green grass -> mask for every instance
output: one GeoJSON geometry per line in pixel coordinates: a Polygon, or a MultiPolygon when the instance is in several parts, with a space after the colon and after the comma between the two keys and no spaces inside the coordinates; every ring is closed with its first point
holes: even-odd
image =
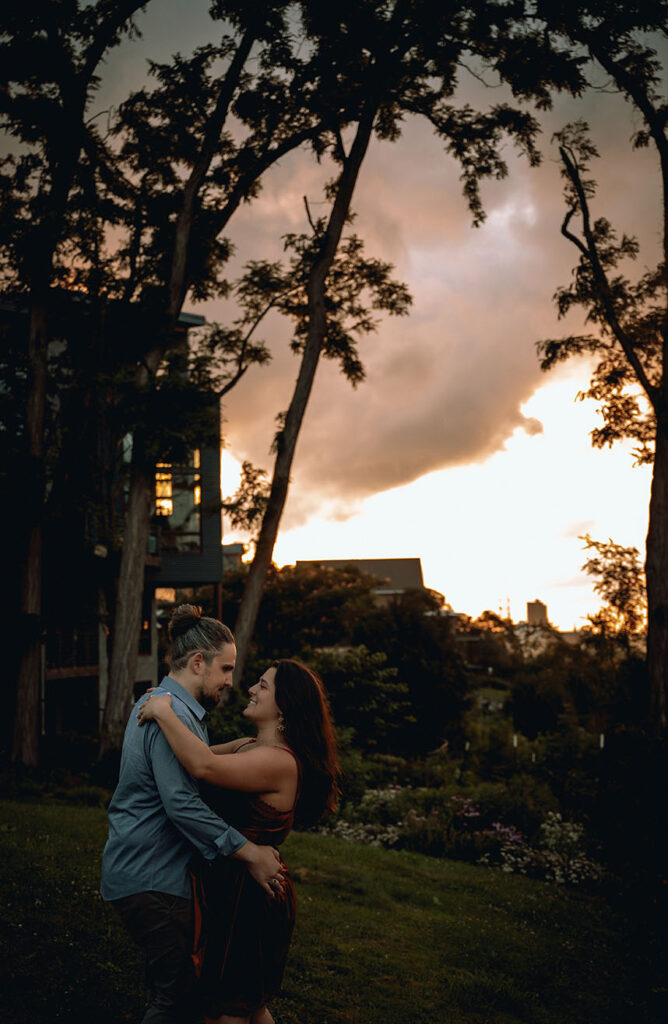
{"type": "MultiPolygon", "coordinates": [[[[604,900],[480,867],[362,846],[327,837],[294,833],[285,845],[285,857],[296,880],[299,904],[297,926],[282,995],[273,1008],[278,1024],[432,1024],[637,1024],[657,1024],[667,1018],[650,1005],[650,981],[645,951],[633,948],[628,922],[604,900]]],[[[142,958],[97,892],[100,855],[106,835],[106,818],[102,809],[45,802],[1,801],[0,806],[1,891],[3,1024],[44,1024],[51,1021],[92,1021],[103,1024],[141,1018],[142,958]]]]}

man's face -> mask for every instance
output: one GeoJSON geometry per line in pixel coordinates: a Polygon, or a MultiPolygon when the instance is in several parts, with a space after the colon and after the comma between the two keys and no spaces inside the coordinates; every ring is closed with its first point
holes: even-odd
{"type": "Polygon", "coordinates": [[[230,643],[224,645],[219,652],[215,655],[210,664],[204,664],[201,686],[200,703],[206,708],[210,710],[216,707],[219,703],[224,690],[232,688],[232,679],[236,658],[236,648],[234,644],[230,643]]]}

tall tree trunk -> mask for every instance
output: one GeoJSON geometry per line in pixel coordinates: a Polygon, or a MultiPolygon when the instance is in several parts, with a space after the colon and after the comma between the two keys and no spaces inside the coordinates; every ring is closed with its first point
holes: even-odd
{"type": "MultiPolygon", "coordinates": [[[[147,464],[144,440],[137,431],[133,444],[132,477],[125,527],[114,619],[109,678],[100,741],[99,757],[121,745],[126,720],[131,706],[138,654],[145,567],[153,492],[153,467],[147,464]]],[[[164,316],[156,346],[146,359],[147,372],[143,374],[144,387],[149,384],[173,335],[188,287],[188,254],[199,194],[212,160],[217,150],[230,106],[255,39],[255,30],[249,27],[244,34],[222,82],[215,108],[208,123],[198,158],[184,187],[182,204],[175,228],[164,316]]],[[[230,217],[236,206],[230,208],[230,217]]]]}
{"type": "Polygon", "coordinates": [[[126,722],[131,709],[137,664],[146,560],[150,527],[150,518],[153,493],[153,479],[147,468],[140,465],[140,459],[133,461],[133,467],[124,535],[113,632],[111,659],[107,692],[100,739],[100,757],[121,745],[126,722]]]}
{"type": "Polygon", "coordinates": [[[355,187],[370,140],[378,104],[371,100],[359,123],[353,143],[340,177],[321,252],[310,273],[307,287],[308,305],[308,330],[298,377],[283,428],[278,435],[277,450],[269,499],[262,523],[254,557],[246,582],[235,625],[237,654],[234,684],[239,685],[242,679],[250,643],[288,492],[292,464],[301,427],[313,384],[326,333],[325,294],[327,276],[333,262],[350,208],[355,187]]]}
{"type": "Polygon", "coordinates": [[[27,528],[27,543],[21,568],[20,607],[21,621],[22,653],[19,671],[12,751],[12,760],[28,766],[37,766],[39,759],[39,709],[41,678],[42,596],[42,542],[45,475],[44,458],[44,429],[46,398],[47,358],[46,309],[43,297],[34,297],[31,304],[29,335],[29,358],[31,381],[26,410],[26,427],[28,450],[30,492],[27,496],[26,507],[31,518],[27,528]]]}
{"type": "Polygon", "coordinates": [[[660,419],[657,426],[655,458],[652,481],[646,552],[646,570],[648,613],[647,658],[650,681],[651,721],[654,731],[659,734],[666,734],[666,698],[668,687],[668,425],[660,419]]]}
{"type": "Polygon", "coordinates": [[[649,523],[646,544],[646,574],[648,617],[647,646],[647,662],[650,681],[650,721],[653,731],[660,736],[666,733],[666,699],[668,687],[668,140],[664,107],[656,101],[646,80],[634,74],[624,62],[614,60],[609,52],[608,37],[602,42],[603,37],[587,32],[583,37],[593,55],[640,112],[648,128],[659,157],[662,182],[662,228],[663,265],[660,269],[665,288],[666,302],[662,331],[662,369],[656,399],[653,403],[657,422],[655,452],[649,511],[649,523]]]}

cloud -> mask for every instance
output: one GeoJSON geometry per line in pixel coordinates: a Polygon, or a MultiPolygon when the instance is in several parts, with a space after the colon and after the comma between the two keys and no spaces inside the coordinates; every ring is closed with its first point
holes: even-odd
{"type": "MultiPolygon", "coordinates": [[[[364,165],[355,201],[356,229],[366,239],[368,252],[394,262],[397,276],[408,283],[415,301],[409,318],[384,320],[376,336],[363,341],[362,353],[368,379],[354,392],[331,364],[321,364],[298,447],[285,526],[296,525],[309,509],[325,502],[354,500],[410,481],[434,469],[480,461],[501,448],[518,427],[531,436],[541,433],[541,420],[523,415],[522,406],[545,380],[538,365],[535,342],[582,328],[582,317],[576,313],[560,325],[551,299],[558,285],[568,282],[578,254],[559,232],[564,212],[558,162],[548,137],[567,120],[589,115],[603,160],[596,172],[603,181],[595,211],[613,217],[621,229],[639,232],[651,260],[657,235],[655,220],[659,183],[652,160],[629,149],[634,120],[618,96],[596,95],[582,105],[565,99],[545,121],[543,167],[533,171],[509,150],[510,176],[482,188],[488,216],[483,228],[472,229],[459,182],[459,171],[425,123],[409,121],[399,144],[374,144],[364,165]]],[[[268,439],[263,412],[271,390],[276,411],[286,406],[297,369],[296,360],[285,356],[286,341],[284,349],[263,383],[254,378],[262,410],[248,390],[230,398],[228,427],[232,448],[265,464],[268,439]]],[[[265,195],[244,226],[246,239],[279,230],[280,195],[289,190],[291,211],[299,208],[297,197],[318,183],[306,163],[297,159],[265,184],[265,195]],[[272,216],[263,221],[260,208],[266,200],[272,216]]]]}
{"type": "MultiPolygon", "coordinates": [[[[557,153],[549,138],[567,121],[586,118],[603,159],[592,169],[602,184],[593,211],[611,217],[620,229],[641,235],[644,265],[658,258],[660,182],[652,151],[631,151],[630,140],[639,120],[619,96],[593,91],[582,100],[559,98],[553,111],[542,116],[544,165],[534,170],[507,144],[508,178],[481,185],[488,220],[475,231],[461,191],[460,170],[426,122],[408,117],[399,143],[373,142],[365,161],[353,204],[357,215],[354,228],[366,241],[367,253],[391,261],[414,295],[414,305],[409,318],[384,318],[376,335],[365,339],[360,347],[368,379],[353,391],[332,362],[320,366],[298,446],[284,527],[295,526],[319,508],[339,519],[368,495],[407,483],[434,469],[480,462],[502,448],[518,428],[533,438],[543,430],[540,419],[523,415],[522,407],[545,380],[539,367],[534,343],[582,327],[581,316],[557,323],[552,297],[557,287],[568,282],[578,254],[560,233],[564,210],[557,153]]],[[[280,258],[284,233],[307,229],[304,196],[315,216],[326,211],[321,188],[333,169],[315,163],[307,153],[292,154],[267,174],[259,200],[241,208],[228,231],[237,251],[231,271],[238,271],[246,259],[280,258]]],[[[288,407],[299,364],[289,347],[289,326],[274,317],[263,332],[274,354],[270,366],[251,370],[225,401],[226,438],[232,453],[269,469],[276,414],[288,407]]],[[[484,107],[508,99],[503,89],[488,90],[472,77],[463,76],[462,97],[484,107]]],[[[165,48],[179,36],[174,24],[156,37],[147,29],[143,42],[132,50],[133,69],[153,39],[165,48]]],[[[230,318],[230,304],[209,303],[197,308],[213,320],[230,318]]],[[[208,29],[202,4],[187,39],[208,29]]],[[[116,85],[121,66],[112,54],[116,85]]],[[[168,4],[173,19],[178,8],[168,4]]]]}

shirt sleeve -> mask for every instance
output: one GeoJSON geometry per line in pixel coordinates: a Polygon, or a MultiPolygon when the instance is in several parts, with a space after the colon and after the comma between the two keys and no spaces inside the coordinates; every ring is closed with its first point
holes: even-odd
{"type": "MultiPolygon", "coordinates": [[[[148,730],[145,740],[145,749],[150,762],[158,791],[167,815],[171,822],[206,859],[211,860],[217,855],[230,856],[247,842],[246,838],[215,814],[203,801],[196,782],[178,761],[157,723],[151,722],[142,727],[148,730]]],[[[190,727],[186,718],[179,715],[184,724],[190,727]]]]}

